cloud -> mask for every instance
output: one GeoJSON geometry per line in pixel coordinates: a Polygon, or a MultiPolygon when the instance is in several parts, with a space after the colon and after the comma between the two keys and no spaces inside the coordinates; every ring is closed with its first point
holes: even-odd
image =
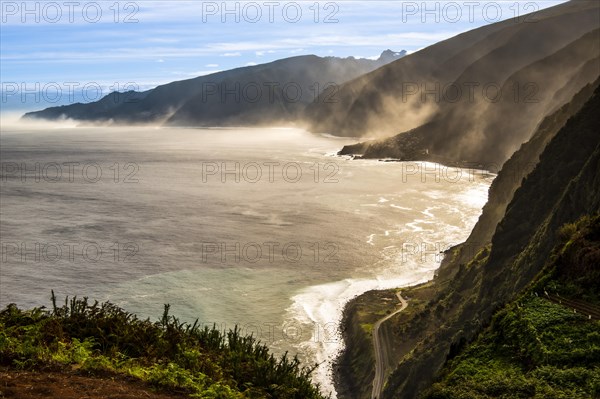
{"type": "Polygon", "coordinates": [[[249,62],[244,65],[246,66],[254,66],[258,64],[255,62],[249,62]]]}
{"type": "Polygon", "coordinates": [[[273,54],[277,52],[274,50],[261,50],[259,51],[255,51],[255,55],[258,57],[264,56],[266,54],[273,54]]]}
{"type": "Polygon", "coordinates": [[[177,39],[163,38],[145,38],[144,41],[148,43],[168,44],[180,43],[179,42],[181,41],[177,39]]]}
{"type": "MultiPolygon", "coordinates": [[[[330,35],[325,37],[314,35],[301,38],[294,37],[272,38],[265,40],[207,43],[200,47],[191,45],[185,46],[157,46],[137,47],[135,42],[122,43],[122,47],[117,48],[108,46],[92,48],[88,47],[66,46],[55,48],[47,48],[41,47],[24,52],[15,47],[5,51],[3,40],[3,53],[1,58],[3,62],[25,62],[31,64],[64,63],[85,63],[138,60],[154,60],[158,57],[164,60],[176,58],[181,59],[190,59],[204,56],[239,57],[248,52],[267,54],[284,51],[293,54],[304,52],[308,53],[317,51],[321,47],[335,47],[356,49],[361,46],[372,47],[374,43],[388,43],[381,48],[391,47],[410,50],[425,47],[432,43],[452,37],[461,31],[426,32],[407,32],[391,34],[364,35],[356,34],[351,36],[337,35],[330,35]],[[393,43],[410,43],[411,47],[399,45],[393,43]]],[[[339,48],[336,53],[340,54],[339,48]]]]}
{"type": "MultiPolygon", "coordinates": [[[[268,55],[287,56],[297,53],[346,56],[353,54],[371,55],[388,48],[412,52],[485,23],[479,17],[475,23],[456,23],[423,24],[420,19],[401,23],[402,2],[379,1],[367,2],[344,1],[338,24],[313,23],[314,14],[308,10],[298,24],[291,24],[281,18],[281,5],[277,10],[274,24],[265,20],[256,24],[242,23],[233,25],[233,17],[224,25],[218,15],[212,16],[207,23],[203,22],[202,3],[186,0],[156,0],[135,3],[135,9],[120,9],[120,20],[126,19],[133,10],[138,22],[133,24],[115,23],[112,2],[97,2],[103,9],[102,20],[96,24],[86,22],[81,16],[81,5],[77,7],[75,23],[70,23],[66,11],[59,27],[48,22],[34,23],[35,16],[28,16],[28,23],[22,24],[20,15],[8,16],[8,23],[2,25],[2,80],[19,82],[90,81],[139,81],[159,83],[168,78],[173,70],[185,71],[204,70],[193,73],[199,75],[211,71],[230,69],[253,61],[262,62],[276,57],[268,55]],[[243,28],[241,35],[235,28],[243,28]]],[[[541,9],[560,2],[552,0],[540,4],[541,9]]],[[[304,11],[313,4],[301,2],[304,11]]],[[[509,2],[502,8],[511,11],[509,2]]],[[[327,16],[321,12],[320,20],[327,16]]]]}

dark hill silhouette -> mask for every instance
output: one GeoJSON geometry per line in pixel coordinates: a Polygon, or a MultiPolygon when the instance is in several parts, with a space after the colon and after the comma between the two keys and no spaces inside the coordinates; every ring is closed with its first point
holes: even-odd
{"type": "MultiPolygon", "coordinates": [[[[305,106],[315,100],[324,88],[337,86],[403,56],[405,52],[396,53],[387,49],[378,60],[328,57],[318,57],[313,55],[299,56],[278,60],[270,63],[233,69],[191,79],[169,83],[145,92],[112,93],[97,102],[48,108],[42,111],[26,113],[25,118],[54,120],[68,118],[76,120],[97,123],[137,124],[141,123],[198,126],[254,125],[264,123],[277,123],[294,121],[305,106]]],[[[334,96],[323,101],[334,101],[334,96]]]]}

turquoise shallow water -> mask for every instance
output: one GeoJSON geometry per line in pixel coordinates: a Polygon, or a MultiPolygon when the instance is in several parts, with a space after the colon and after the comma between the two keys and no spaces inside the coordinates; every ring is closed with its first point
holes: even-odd
{"type": "Polygon", "coordinates": [[[75,295],[112,301],[144,317],[159,318],[164,303],[171,303],[172,312],[184,319],[229,328],[237,323],[278,352],[289,350],[305,360],[323,362],[314,377],[330,392],[329,364],[341,347],[337,326],[344,302],[369,289],[410,284],[430,278],[440,259],[439,252],[465,239],[480,213],[492,176],[476,171],[449,169],[434,164],[358,161],[332,156],[347,140],[313,135],[296,129],[218,129],[60,128],[56,129],[2,129],[0,200],[2,263],[0,270],[0,305],[14,302],[22,306],[48,305],[51,288],[60,296],[75,295]]]}

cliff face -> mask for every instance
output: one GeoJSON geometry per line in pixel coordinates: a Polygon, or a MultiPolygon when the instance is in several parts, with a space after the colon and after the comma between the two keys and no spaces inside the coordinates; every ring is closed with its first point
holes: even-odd
{"type": "Polygon", "coordinates": [[[361,316],[364,315],[364,303],[377,299],[370,296],[373,293],[368,293],[359,298],[354,299],[347,304],[342,322],[345,327],[342,334],[347,349],[343,351],[336,363],[336,371],[335,375],[336,385],[336,390],[340,398],[357,399],[369,398],[371,393],[371,386],[375,373],[374,367],[375,363],[372,340],[372,335],[364,329],[365,321],[361,316]]]}
{"type": "Polygon", "coordinates": [[[600,84],[600,80],[596,80],[594,83],[586,85],[574,97],[555,112],[543,119],[530,140],[523,144],[504,164],[501,171],[490,186],[488,200],[477,223],[466,241],[449,251],[438,271],[438,276],[443,279],[450,278],[456,270],[456,265],[467,263],[490,242],[498,224],[504,216],[506,209],[515,192],[520,186],[523,180],[535,167],[538,163],[540,155],[548,143],[565,124],[568,119],[578,112],[600,84]]]}
{"type": "Polygon", "coordinates": [[[441,285],[436,297],[428,305],[434,310],[442,309],[436,318],[443,321],[436,333],[427,336],[416,346],[410,355],[404,357],[389,380],[384,394],[385,398],[414,398],[429,385],[448,357],[454,356],[489,320],[494,311],[512,299],[534,279],[548,259],[551,249],[557,244],[557,229],[565,223],[571,223],[585,215],[599,213],[600,207],[600,121],[596,114],[600,106],[600,89],[596,88],[593,95],[578,112],[565,123],[545,147],[535,168],[529,173],[515,193],[491,240],[491,249],[487,255],[473,260],[466,265],[451,264],[447,266],[458,269],[455,275],[447,285],[441,285]]]}
{"type": "Polygon", "coordinates": [[[500,166],[528,139],[541,120],[566,102],[586,84],[595,80],[600,67],[598,55],[600,51],[598,4],[585,1],[572,1],[535,13],[533,23],[508,21],[483,27],[439,43],[388,65],[342,86],[336,104],[313,104],[306,109],[312,130],[348,136],[394,137],[379,139],[361,146],[345,148],[342,153],[358,153],[367,158],[396,158],[406,160],[428,160],[449,163],[467,163],[500,166]]]}

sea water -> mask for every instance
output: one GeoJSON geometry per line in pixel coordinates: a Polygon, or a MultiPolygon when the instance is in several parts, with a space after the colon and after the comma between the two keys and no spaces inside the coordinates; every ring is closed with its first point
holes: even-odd
{"type": "Polygon", "coordinates": [[[334,393],[330,366],[342,347],[338,326],[344,304],[351,298],[370,289],[404,286],[428,280],[441,260],[440,252],[465,239],[479,216],[493,176],[482,171],[450,168],[431,163],[408,163],[356,160],[335,156],[336,151],[353,140],[315,135],[296,129],[200,129],[125,127],[26,128],[2,128],[1,145],[0,230],[2,249],[0,273],[0,306],[15,303],[23,307],[49,305],[50,289],[59,297],[76,296],[113,302],[141,317],[160,318],[164,304],[171,304],[171,313],[185,320],[228,329],[237,325],[279,354],[289,351],[308,364],[320,363],[313,376],[326,393],[334,393]]]}

